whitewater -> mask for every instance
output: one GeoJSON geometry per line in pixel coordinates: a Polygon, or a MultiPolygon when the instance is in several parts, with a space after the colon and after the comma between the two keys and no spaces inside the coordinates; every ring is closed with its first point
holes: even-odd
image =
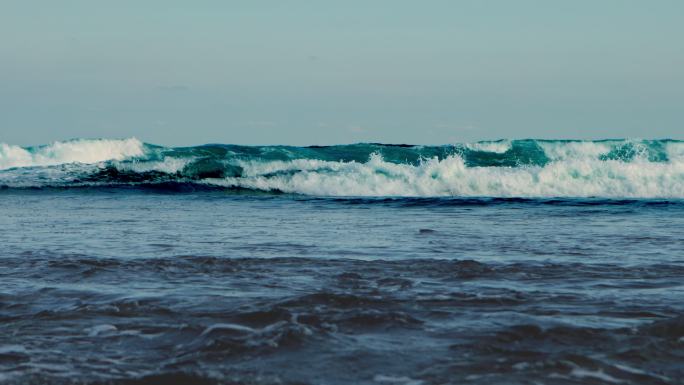
{"type": "Polygon", "coordinates": [[[390,197],[496,197],[635,198],[684,199],[684,142],[676,140],[646,140],[628,139],[585,141],[579,140],[504,140],[431,146],[396,145],[367,143],[347,145],[299,147],[289,146],[245,146],[214,144],[191,147],[167,147],[144,143],[134,138],[122,139],[81,139],[25,148],[0,142],[0,186],[6,189],[32,188],[134,187],[139,188],[171,186],[300,194],[315,196],[390,197]]]}

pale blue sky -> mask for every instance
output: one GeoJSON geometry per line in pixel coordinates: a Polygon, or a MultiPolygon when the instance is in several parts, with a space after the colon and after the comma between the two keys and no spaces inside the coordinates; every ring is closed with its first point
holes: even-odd
{"type": "Polygon", "coordinates": [[[250,144],[330,144],[366,141],[435,144],[498,138],[526,138],[684,137],[684,0],[536,0],[406,1],[392,0],[300,1],[44,0],[0,0],[0,142],[27,145],[79,137],[137,137],[148,142],[170,145],[188,145],[212,142],[250,144]]]}

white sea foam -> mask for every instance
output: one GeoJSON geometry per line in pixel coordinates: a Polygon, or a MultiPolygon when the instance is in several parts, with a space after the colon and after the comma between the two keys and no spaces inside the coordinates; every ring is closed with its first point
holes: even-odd
{"type": "Polygon", "coordinates": [[[104,324],[100,325],[97,325],[92,327],[85,330],[88,334],[88,336],[92,337],[97,336],[104,334],[110,334],[117,331],[118,330],[116,326],[108,324],[104,324]]]}
{"type": "Polygon", "coordinates": [[[468,143],[465,144],[465,147],[471,150],[489,152],[502,154],[506,152],[511,149],[511,140],[501,140],[499,141],[487,141],[468,143]]]}
{"type": "Polygon", "coordinates": [[[71,163],[95,163],[110,160],[122,160],[127,158],[143,156],[144,152],[144,144],[137,139],[130,138],[121,140],[109,140],[105,139],[91,140],[82,139],[73,141],[55,142],[50,145],[32,148],[26,148],[0,143],[0,170],[19,167],[47,166],[71,163]]]}
{"type": "Polygon", "coordinates": [[[253,333],[257,331],[252,328],[245,326],[237,324],[223,323],[217,323],[219,324],[214,324],[208,327],[203,331],[201,335],[206,335],[218,330],[242,333],[253,333]]]}
{"type": "Polygon", "coordinates": [[[636,368],[623,364],[613,364],[613,366],[623,371],[635,374],[654,377],[659,379],[667,383],[672,380],[668,377],[656,374],[657,373],[648,372],[644,370],[636,368]]]}
{"type": "Polygon", "coordinates": [[[538,143],[549,160],[555,161],[559,160],[576,159],[598,159],[600,155],[609,153],[613,146],[623,141],[603,141],[599,142],[589,141],[572,141],[568,142],[548,141],[540,141],[538,143]]]}
{"type": "Polygon", "coordinates": [[[624,383],[625,381],[616,378],[606,373],[602,370],[595,370],[595,371],[577,367],[571,371],[570,375],[577,378],[582,379],[587,379],[587,378],[600,380],[606,382],[618,384],[620,383],[624,383]]]}
{"type": "Polygon", "coordinates": [[[404,385],[422,385],[425,381],[413,379],[405,376],[400,377],[396,376],[391,376],[378,374],[374,376],[373,381],[379,383],[383,384],[404,385]]]}
{"type": "MultiPolygon", "coordinates": [[[[544,164],[513,167],[475,167],[456,154],[443,159],[424,159],[417,164],[387,162],[378,154],[372,154],[366,162],[348,162],[311,159],[275,160],[255,159],[247,160],[231,156],[215,160],[241,168],[240,176],[204,180],[204,184],[323,196],[429,196],[550,197],[661,198],[684,198],[684,142],[664,141],[660,147],[640,141],[572,141],[568,142],[538,141],[550,162],[544,164]],[[625,159],[607,160],[600,157],[627,143],[637,152],[636,156],[625,159]],[[664,161],[654,161],[639,152],[646,153],[650,150],[662,152],[664,161]]],[[[90,175],[112,164],[120,170],[141,173],[157,170],[171,175],[183,173],[186,167],[203,158],[205,151],[177,156],[169,149],[153,150],[134,138],[121,140],[80,140],[54,143],[46,146],[27,148],[0,144],[0,185],[12,187],[23,187],[99,183],[82,181],[90,175]]],[[[492,152],[504,152],[512,145],[510,141],[479,142],[475,148],[492,152]]]]}
{"type": "Polygon", "coordinates": [[[638,159],[631,162],[612,160],[603,161],[586,157],[552,162],[544,166],[510,167],[467,167],[461,157],[454,155],[440,161],[436,158],[425,160],[417,165],[391,163],[384,161],[380,155],[374,153],[367,162],[333,162],[303,159],[287,162],[245,162],[240,165],[244,168],[243,176],[210,180],[206,182],[225,186],[326,196],[483,196],[506,197],[599,197],[652,198],[684,198],[684,162],[650,162],[638,159]]]}
{"type": "Polygon", "coordinates": [[[665,149],[667,156],[671,161],[680,162],[684,162],[684,142],[670,142],[665,145],[665,149]]]}
{"type": "MultiPolygon", "coordinates": [[[[268,162],[252,160],[247,161],[241,160],[236,162],[243,170],[243,176],[250,177],[254,177],[288,171],[314,171],[324,169],[328,169],[331,171],[340,171],[344,168],[356,163],[337,162],[312,159],[295,159],[288,161],[268,161],[268,162]]],[[[372,155],[371,159],[375,156],[380,155],[372,155]]]]}
{"type": "Polygon", "coordinates": [[[26,349],[23,345],[18,345],[14,344],[16,345],[0,345],[0,355],[10,355],[19,354],[23,355],[28,354],[27,350],[26,349]]]}
{"type": "Polygon", "coordinates": [[[116,168],[122,171],[131,171],[139,173],[154,171],[162,172],[172,174],[179,172],[190,163],[196,159],[194,158],[183,158],[165,157],[161,160],[157,161],[135,161],[119,162],[115,163],[116,168]]]}

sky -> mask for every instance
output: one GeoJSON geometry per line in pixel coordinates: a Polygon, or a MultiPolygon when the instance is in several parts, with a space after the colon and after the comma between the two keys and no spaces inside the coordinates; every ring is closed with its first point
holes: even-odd
{"type": "Polygon", "coordinates": [[[684,138],[684,1],[678,0],[425,0],[347,0],[343,1],[307,0],[184,1],[174,0],[0,0],[0,142],[23,145],[33,145],[74,138],[137,138],[150,143],[179,146],[212,143],[309,145],[366,142],[437,144],[504,138],[684,138]]]}

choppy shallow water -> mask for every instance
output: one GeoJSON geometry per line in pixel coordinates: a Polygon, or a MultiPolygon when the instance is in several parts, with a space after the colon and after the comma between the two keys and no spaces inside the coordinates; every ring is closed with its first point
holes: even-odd
{"type": "Polygon", "coordinates": [[[216,191],[173,193],[125,188],[0,190],[0,383],[214,384],[219,383],[404,384],[586,384],[682,384],[684,376],[684,204],[683,200],[376,198],[325,198],[216,191]]]}

